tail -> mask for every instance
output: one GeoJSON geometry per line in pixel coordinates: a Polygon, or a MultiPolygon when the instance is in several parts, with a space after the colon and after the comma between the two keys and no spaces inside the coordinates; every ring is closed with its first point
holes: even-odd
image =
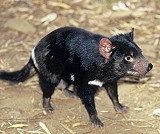
{"type": "Polygon", "coordinates": [[[1,80],[5,80],[13,82],[22,82],[33,76],[35,73],[36,75],[36,71],[35,71],[33,62],[31,58],[30,58],[29,62],[21,69],[17,71],[11,72],[4,71],[0,71],[0,78],[1,80]]]}

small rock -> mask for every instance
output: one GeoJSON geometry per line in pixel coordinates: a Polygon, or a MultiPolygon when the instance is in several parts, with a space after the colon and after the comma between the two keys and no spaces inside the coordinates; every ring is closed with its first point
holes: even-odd
{"type": "Polygon", "coordinates": [[[16,18],[12,19],[10,19],[5,23],[5,27],[7,27],[18,31],[26,34],[31,34],[35,33],[36,29],[33,25],[30,24],[27,20],[16,18]]]}
{"type": "Polygon", "coordinates": [[[155,109],[152,114],[155,116],[160,116],[160,109],[155,109]]]}

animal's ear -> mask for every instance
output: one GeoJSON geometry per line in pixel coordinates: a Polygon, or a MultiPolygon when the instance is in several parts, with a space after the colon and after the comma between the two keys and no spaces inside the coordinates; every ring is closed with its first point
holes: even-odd
{"type": "Polygon", "coordinates": [[[130,38],[133,42],[134,38],[134,28],[132,28],[132,31],[128,33],[124,34],[127,38],[130,38]]]}
{"type": "Polygon", "coordinates": [[[101,55],[105,58],[109,58],[110,54],[111,56],[112,50],[114,47],[112,44],[112,42],[108,39],[106,38],[102,38],[100,41],[99,51],[101,55]]]}

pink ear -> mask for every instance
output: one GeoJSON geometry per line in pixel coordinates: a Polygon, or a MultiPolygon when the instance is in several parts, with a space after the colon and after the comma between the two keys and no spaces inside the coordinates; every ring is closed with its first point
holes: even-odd
{"type": "Polygon", "coordinates": [[[113,47],[112,48],[112,43],[109,39],[105,38],[103,38],[100,40],[100,44],[99,49],[101,55],[106,58],[110,58],[109,57],[111,53],[111,51],[113,47]]]}

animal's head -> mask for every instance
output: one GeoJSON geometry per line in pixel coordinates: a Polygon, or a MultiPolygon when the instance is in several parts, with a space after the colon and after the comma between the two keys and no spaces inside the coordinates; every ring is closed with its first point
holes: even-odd
{"type": "Polygon", "coordinates": [[[101,40],[99,49],[100,53],[103,57],[107,59],[107,63],[113,64],[110,66],[112,69],[113,73],[117,73],[115,74],[121,76],[130,75],[139,76],[144,75],[152,69],[153,65],[146,60],[146,58],[142,55],[142,51],[141,50],[138,46],[133,40],[134,36],[134,28],[131,32],[124,34],[117,35],[110,38],[109,39],[105,38],[104,38],[101,40]]]}

